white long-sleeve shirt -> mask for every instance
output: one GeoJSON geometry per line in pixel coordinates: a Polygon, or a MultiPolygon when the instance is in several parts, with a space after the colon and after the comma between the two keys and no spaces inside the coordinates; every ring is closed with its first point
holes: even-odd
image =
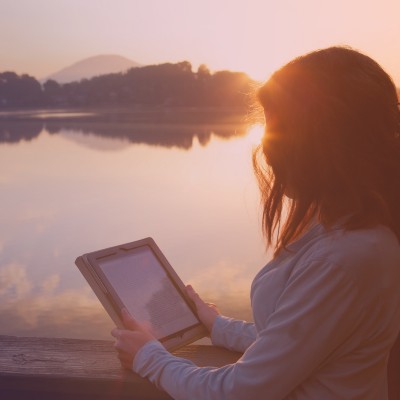
{"type": "Polygon", "coordinates": [[[400,329],[400,245],[393,232],[384,227],[361,230],[347,231],[337,228],[327,231],[321,225],[317,225],[263,268],[253,280],[251,295],[254,324],[218,316],[215,322],[211,336],[213,344],[245,353],[236,363],[219,368],[197,367],[190,361],[173,356],[156,341],[149,342],[138,351],[133,363],[133,370],[170,394],[173,398],[190,400],[201,399],[256,399],[277,400],[344,399],[383,400],[387,398],[387,367],[388,355],[400,329]]]}

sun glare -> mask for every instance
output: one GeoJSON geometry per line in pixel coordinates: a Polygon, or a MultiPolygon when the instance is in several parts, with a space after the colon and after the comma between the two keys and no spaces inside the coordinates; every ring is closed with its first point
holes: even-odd
{"type": "Polygon", "coordinates": [[[259,145],[263,136],[264,132],[264,125],[260,123],[259,123],[249,127],[247,135],[245,140],[247,145],[253,148],[259,145]]]}

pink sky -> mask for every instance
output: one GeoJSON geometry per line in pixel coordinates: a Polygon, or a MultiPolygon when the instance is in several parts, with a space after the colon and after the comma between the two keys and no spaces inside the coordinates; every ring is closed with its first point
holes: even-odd
{"type": "Polygon", "coordinates": [[[0,71],[11,70],[41,78],[84,58],[100,54],[119,54],[144,64],[190,60],[195,68],[203,62],[213,70],[228,69],[244,71],[257,79],[264,79],[279,66],[296,56],[315,49],[340,44],[349,45],[371,56],[381,64],[400,87],[400,0],[337,0],[333,1],[311,0],[206,0],[200,1],[184,0],[30,0],[0,0],[0,71]]]}

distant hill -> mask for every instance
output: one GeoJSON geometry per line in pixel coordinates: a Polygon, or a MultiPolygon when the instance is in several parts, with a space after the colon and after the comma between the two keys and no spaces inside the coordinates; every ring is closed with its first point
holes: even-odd
{"type": "Polygon", "coordinates": [[[119,55],[97,55],[99,56],[90,57],[75,63],[61,70],[40,80],[44,82],[50,79],[57,81],[59,83],[66,83],[80,80],[85,78],[89,79],[95,76],[119,72],[123,72],[133,67],[140,67],[141,64],[119,55]]]}

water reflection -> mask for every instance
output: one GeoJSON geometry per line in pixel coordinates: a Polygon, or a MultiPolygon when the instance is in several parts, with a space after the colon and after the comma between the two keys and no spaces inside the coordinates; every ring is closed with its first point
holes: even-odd
{"type": "Polygon", "coordinates": [[[57,134],[68,132],[78,132],[88,135],[94,135],[98,137],[124,140],[129,143],[155,145],[169,148],[176,147],[187,150],[191,148],[195,138],[201,145],[207,145],[213,136],[227,139],[245,135],[249,126],[244,122],[244,118],[229,114],[227,115],[213,116],[212,122],[203,119],[208,115],[197,114],[196,118],[187,117],[177,120],[177,116],[173,114],[161,117],[159,113],[147,114],[132,114],[129,119],[123,114],[109,114],[105,116],[101,114],[57,113],[47,113],[39,112],[35,114],[30,113],[26,114],[0,115],[0,143],[16,143],[22,140],[30,140],[37,137],[43,129],[52,134],[57,134]]]}
{"type": "MultiPolygon", "coordinates": [[[[50,275],[40,284],[35,285],[28,277],[27,267],[16,263],[0,266],[0,319],[2,323],[0,334],[23,336],[68,337],[110,339],[109,333],[114,325],[97,300],[89,287],[59,290],[60,280],[60,275],[56,274],[50,275]]],[[[218,265],[211,275],[213,280],[206,278],[200,274],[190,281],[205,298],[216,303],[224,314],[250,320],[252,319],[249,300],[249,283],[247,278],[238,280],[228,267],[222,274],[218,273],[218,265]],[[205,282],[212,282],[211,286],[205,286],[205,282]]]]}
{"type": "Polygon", "coordinates": [[[76,131],[85,134],[91,134],[105,138],[117,138],[135,144],[145,144],[170,148],[175,147],[187,150],[192,148],[194,140],[197,139],[200,144],[204,146],[208,144],[213,136],[227,139],[238,136],[245,136],[247,126],[243,125],[238,127],[233,125],[226,124],[216,125],[183,125],[137,124],[130,126],[120,125],[118,124],[112,127],[106,125],[92,126],[94,125],[85,126],[81,124],[72,124],[72,123],[60,125],[55,123],[46,123],[46,130],[52,133],[59,133],[62,131],[76,131]]]}
{"type": "Polygon", "coordinates": [[[43,122],[39,121],[24,121],[22,120],[18,121],[0,120],[0,143],[17,143],[22,140],[26,140],[28,141],[33,139],[39,135],[43,129],[43,122]]]}
{"type": "MultiPolygon", "coordinates": [[[[228,132],[239,131],[227,127],[230,123],[212,121],[216,133],[223,124],[226,134],[212,134],[207,146],[203,146],[196,131],[189,133],[191,141],[183,141],[184,133],[169,138],[174,130],[172,122],[164,132],[158,124],[158,134],[161,139],[151,140],[145,135],[137,136],[137,143],[129,140],[129,127],[118,127],[121,123],[98,128],[76,121],[54,122],[53,133],[47,131],[45,120],[1,122],[1,139],[10,144],[0,146],[0,189],[3,197],[0,212],[0,334],[36,336],[56,336],[86,338],[108,338],[113,324],[74,264],[75,257],[83,253],[149,236],[153,237],[184,282],[192,283],[204,297],[218,304],[225,314],[250,319],[249,292],[252,278],[269,257],[265,252],[259,226],[258,193],[251,165],[251,151],[262,135],[261,127],[251,128],[246,134],[246,126],[239,136],[229,136],[228,132]],[[104,129],[103,135],[83,133],[85,129],[100,132],[104,129]],[[121,151],[98,151],[114,147],[121,151]],[[120,132],[122,136],[114,137],[112,132],[120,132]],[[136,145],[143,142],[150,146],[136,145]]],[[[187,122],[176,125],[177,132],[187,126],[187,122]]]]}
{"type": "Polygon", "coordinates": [[[0,318],[2,322],[1,334],[28,336],[69,337],[73,331],[78,332],[80,337],[93,337],[93,333],[97,330],[103,333],[100,337],[108,337],[105,333],[111,325],[104,317],[104,312],[98,305],[97,299],[93,298],[92,294],[89,289],[72,289],[57,291],[61,276],[57,274],[50,275],[40,284],[36,285],[29,279],[27,267],[16,263],[11,263],[0,268],[0,318]]]}

